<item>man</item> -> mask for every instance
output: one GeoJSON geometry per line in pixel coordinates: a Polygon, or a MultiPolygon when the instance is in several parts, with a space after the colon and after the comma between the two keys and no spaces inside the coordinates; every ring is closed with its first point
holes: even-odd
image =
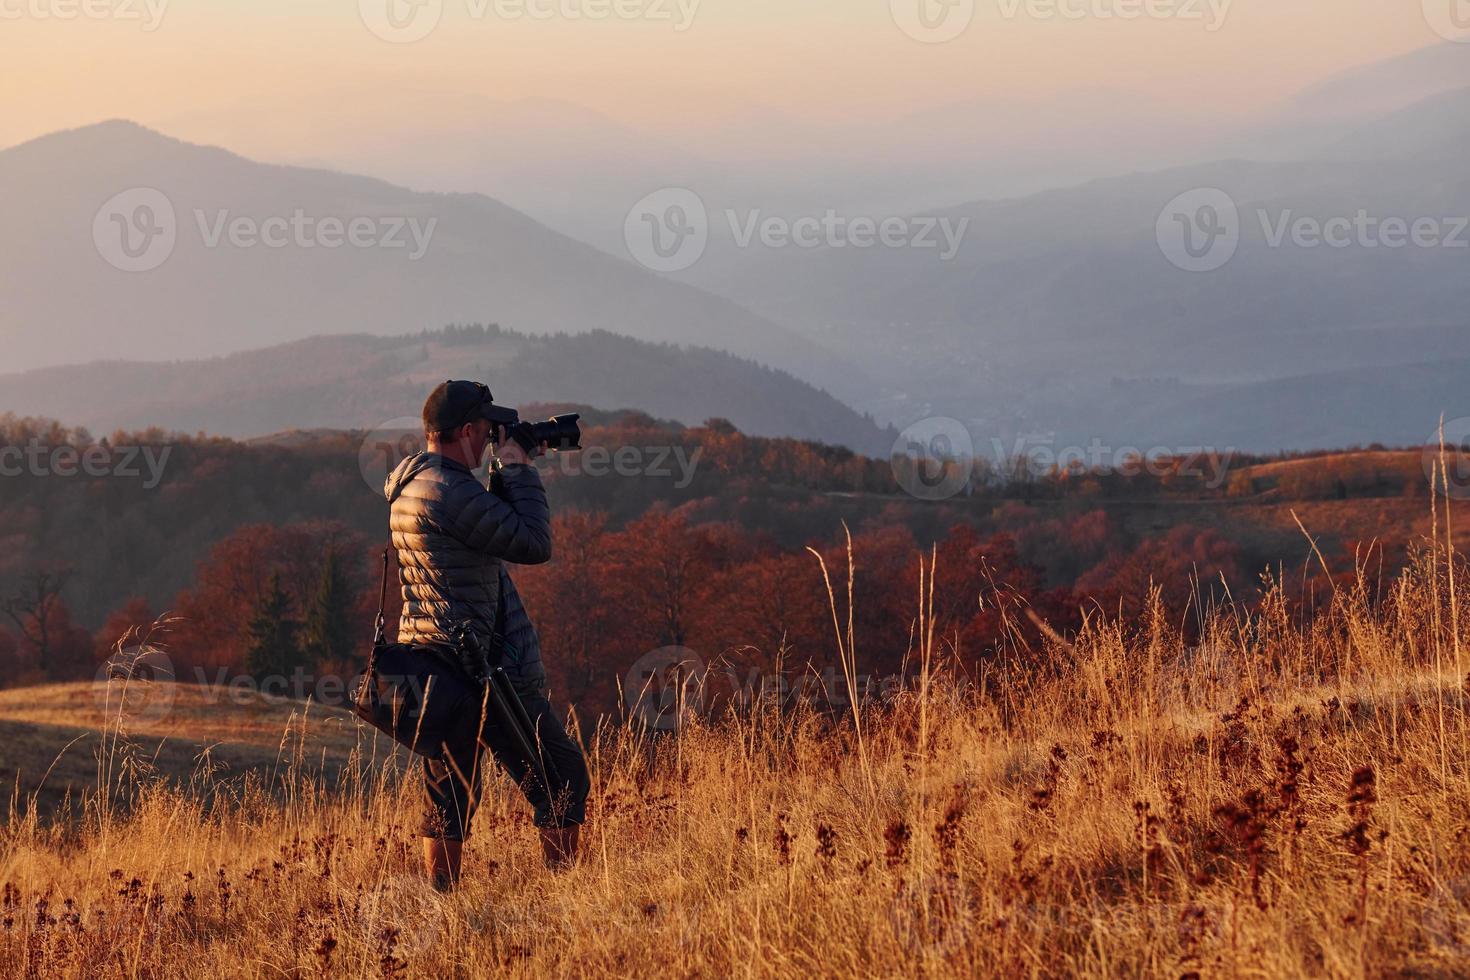
{"type": "Polygon", "coordinates": [[[583,755],[566,733],[547,698],[538,637],[503,563],[538,564],[551,559],[550,517],[544,487],[530,459],[545,452],[544,444],[529,453],[506,432],[516,413],[494,404],[488,387],[472,381],[448,381],[432,392],[422,410],[428,450],[404,459],[386,481],[393,546],[397,549],[403,602],[399,643],[454,646],[457,629],[474,631],[484,650],[501,649],[501,663],[521,696],[543,753],[553,763],[550,792],[497,725],[480,730],[479,719],[466,719],[465,734],[436,758],[424,760],[426,810],[421,830],[426,871],[438,887],[451,888],[460,877],[462,846],[478,801],[484,747],[517,782],[534,808],[547,867],[562,869],[574,863],[590,783],[583,755]],[[474,474],[492,441],[493,432],[501,471],[488,490],[474,474]],[[491,640],[499,632],[503,645],[491,640]]]}

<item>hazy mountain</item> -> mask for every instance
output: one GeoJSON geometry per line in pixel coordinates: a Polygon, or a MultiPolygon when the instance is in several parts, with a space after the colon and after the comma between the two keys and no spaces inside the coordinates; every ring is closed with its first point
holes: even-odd
{"type": "MultiPolygon", "coordinates": [[[[1001,430],[1062,430],[1082,437],[1117,428],[1101,410],[1114,379],[1176,379],[1183,384],[1238,385],[1324,372],[1407,364],[1463,354],[1470,327],[1470,229],[1470,178],[1463,167],[1470,141],[1463,111],[1465,92],[1433,97],[1359,127],[1315,158],[1275,163],[1227,161],[1110,179],[1011,201],[978,203],[940,213],[954,222],[970,221],[962,249],[947,263],[933,250],[893,249],[751,250],[743,267],[715,288],[743,299],[758,312],[861,355],[892,384],[861,407],[898,420],[943,413],[1001,430]],[[1185,272],[1167,260],[1156,231],[1162,211],[1178,195],[1201,188],[1223,189],[1235,203],[1241,220],[1238,249],[1222,268],[1208,273],[1185,272]],[[1294,245],[1291,229],[1297,221],[1354,220],[1361,211],[1370,221],[1432,219],[1443,247],[1385,247],[1378,227],[1343,247],[1294,245]]],[[[1175,401],[1166,386],[1160,395],[1139,396],[1149,412],[1172,413],[1175,401]]],[[[1250,447],[1277,448],[1277,434],[1264,428],[1251,434],[1250,447]]],[[[1423,423],[1397,437],[1419,440],[1423,423]]]]}
{"type": "Polygon", "coordinates": [[[290,429],[372,429],[387,421],[417,415],[429,390],[447,377],[483,379],[503,404],[570,403],[609,409],[631,408],[690,425],[721,416],[749,434],[791,436],[847,445],[864,452],[888,452],[894,436],[833,398],[788,375],[720,351],[637,341],[600,331],[578,335],[533,336],[491,328],[483,335],[473,328],[464,335],[454,331],[395,337],[349,335],[314,338],[220,358],[169,362],[107,361],[0,376],[0,411],[54,417],[99,433],[148,427],[249,438],[290,429]]]}
{"type": "Polygon", "coordinates": [[[1447,419],[1447,432],[1454,438],[1464,438],[1465,424],[1448,424],[1470,417],[1470,390],[1463,381],[1470,373],[1470,357],[1382,367],[1368,366],[1240,385],[1178,386],[1172,391],[1148,391],[1147,383],[1120,384],[1094,402],[1094,407],[1113,420],[1112,438],[1140,440],[1129,444],[1142,446],[1207,446],[1213,448],[1245,447],[1261,450],[1382,444],[1409,446],[1435,443],[1441,414],[1447,419]]]}
{"type": "Polygon", "coordinates": [[[1356,67],[1330,77],[1295,94],[1237,131],[1232,131],[1217,143],[1213,158],[1245,156],[1254,159],[1282,160],[1316,156],[1342,142],[1352,132],[1381,118],[1445,94],[1470,87],[1470,45],[1445,42],[1389,59],[1356,67]]]}
{"type": "Polygon", "coordinates": [[[1301,117],[1322,119],[1357,119],[1390,112],[1444,92],[1470,86],[1470,49],[1464,44],[1445,42],[1399,56],[1344,71],[1300,92],[1288,102],[1289,111],[1301,117]]]}
{"type": "Polygon", "coordinates": [[[493,321],[531,333],[604,329],[642,339],[706,345],[787,367],[815,380],[852,378],[829,354],[737,306],[555,233],[518,211],[482,195],[417,193],[370,178],[252,162],[220,149],[185,144],[131,124],[114,122],[58,133],[0,152],[0,200],[8,217],[0,236],[7,259],[0,273],[0,337],[12,369],[96,359],[212,356],[332,332],[396,333],[450,322],[493,321]]]}
{"type": "MultiPolygon", "coordinates": [[[[809,119],[786,105],[747,104],[722,115],[719,123],[669,123],[660,133],[621,122],[583,105],[552,99],[497,100],[462,92],[421,90],[387,77],[369,101],[356,90],[279,94],[316,107],[310,127],[282,118],[269,94],[253,105],[236,105],[228,115],[202,113],[167,116],[158,127],[200,141],[247,147],[260,158],[366,173],[415,189],[481,192],[535,217],[537,221],[619,257],[627,256],[623,225],[633,203],[661,187],[681,187],[695,190],[711,208],[795,216],[835,209],[891,215],[984,196],[1030,193],[1141,167],[1195,160],[1219,128],[1167,99],[1093,85],[1057,101],[1008,90],[985,98],[927,104],[921,110],[868,119],[809,119]]],[[[724,255],[717,239],[703,265],[719,263],[724,255]]]]}

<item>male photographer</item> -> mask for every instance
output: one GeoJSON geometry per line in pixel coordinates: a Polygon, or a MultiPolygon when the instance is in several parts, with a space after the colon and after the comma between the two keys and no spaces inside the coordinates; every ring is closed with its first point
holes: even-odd
{"type": "Polygon", "coordinates": [[[494,404],[488,387],[475,382],[449,380],[432,391],[422,412],[429,451],[405,458],[386,481],[393,545],[397,551],[403,604],[398,643],[454,647],[467,628],[485,650],[494,650],[524,704],[541,750],[556,776],[543,782],[501,727],[491,724],[478,737],[472,724],[461,744],[448,746],[440,757],[423,761],[427,803],[422,829],[426,870],[439,888],[453,887],[460,875],[462,845],[478,802],[483,743],[521,788],[534,809],[547,867],[562,869],[574,863],[590,780],[582,753],[566,733],[547,698],[538,637],[503,563],[538,564],[551,559],[550,517],[544,487],[530,459],[545,453],[545,443],[528,449],[515,437],[516,411],[494,404]],[[474,474],[492,444],[501,465],[488,490],[474,474]]]}

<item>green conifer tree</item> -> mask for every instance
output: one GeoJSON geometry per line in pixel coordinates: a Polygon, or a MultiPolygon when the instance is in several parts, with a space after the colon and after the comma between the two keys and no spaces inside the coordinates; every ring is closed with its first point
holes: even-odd
{"type": "Polygon", "coordinates": [[[270,581],[256,608],[248,626],[249,643],[246,654],[246,668],[258,681],[270,676],[290,677],[296,668],[304,666],[302,652],[298,637],[300,625],[292,616],[290,597],[283,588],[278,574],[272,574],[270,581]]]}
{"type": "Polygon", "coordinates": [[[304,634],[306,657],[313,666],[344,662],[351,656],[353,639],[350,619],[353,601],[352,587],[342,563],[334,549],[329,549],[326,554],[318,586],[306,615],[304,634]]]}

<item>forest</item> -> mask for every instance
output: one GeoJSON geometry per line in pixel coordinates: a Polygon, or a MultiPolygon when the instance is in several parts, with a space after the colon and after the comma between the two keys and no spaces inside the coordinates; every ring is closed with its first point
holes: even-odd
{"type": "MultiPolygon", "coordinates": [[[[625,703],[621,685],[641,659],[670,647],[740,686],[823,691],[849,624],[834,621],[833,602],[851,608],[862,673],[876,681],[910,671],[921,562],[934,559],[932,627],[958,668],[975,675],[1013,638],[1038,631],[1064,636],[1095,614],[1141,624],[1158,604],[1201,620],[1214,605],[1250,602],[1277,581],[1307,615],[1335,579],[1368,564],[1390,579],[1432,520],[1426,451],[1383,449],[1273,457],[1183,455],[1108,467],[1036,466],[1034,458],[948,462],[871,458],[817,443],[746,436],[724,419],[686,428],[638,414],[586,410],[585,451],[542,461],[555,521],[554,561],[512,571],[540,631],[554,696],[592,714],[617,714],[625,703]],[[905,494],[905,466],[972,466],[964,491],[941,501],[905,494]]],[[[135,634],[160,622],[178,679],[219,683],[239,678],[296,678],[285,692],[331,700],[360,665],[375,614],[388,507],[376,487],[397,457],[416,448],[417,433],[296,432],[252,443],[154,430],[98,437],[51,421],[0,417],[0,447],[16,462],[0,481],[0,657],[8,687],[90,678],[135,634]]]]}

